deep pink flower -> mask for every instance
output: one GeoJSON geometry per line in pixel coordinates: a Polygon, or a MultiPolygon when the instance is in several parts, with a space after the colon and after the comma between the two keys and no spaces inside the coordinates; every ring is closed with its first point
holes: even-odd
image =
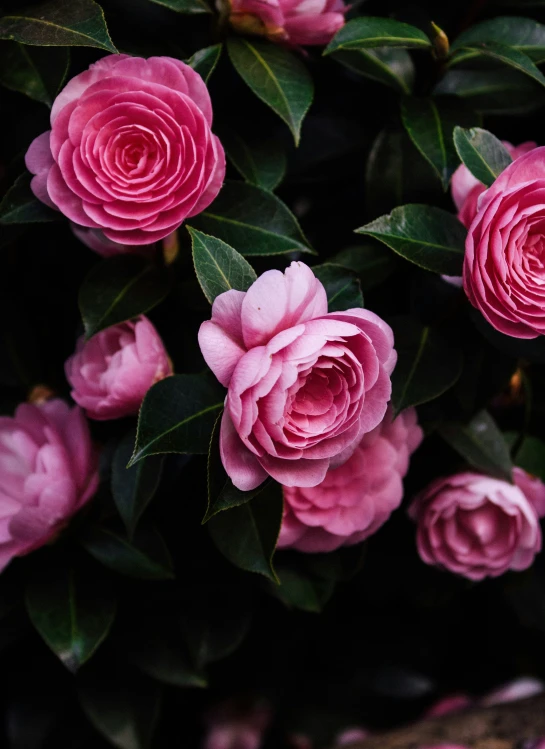
{"type": "Polygon", "coordinates": [[[77,407],[71,408],[59,398],[36,404],[20,404],[13,417],[0,417],[0,570],[4,569],[13,557],[24,555],[49,542],[93,495],[98,485],[98,458],[92,444],[87,423],[81,410],[77,407]]]}
{"type": "Polygon", "coordinates": [[[83,337],[78,340],[76,352],[65,362],[66,376],[72,388],[71,395],[76,402],[85,409],[89,417],[98,420],[113,419],[137,413],[147,390],[156,382],[171,374],[172,367],[162,341],[154,326],[144,315],[135,320],[112,326],[100,332],[87,341],[83,337]]]}
{"type": "Polygon", "coordinates": [[[214,301],[211,320],[203,323],[199,331],[199,342],[204,358],[218,379],[228,390],[221,428],[220,449],[224,467],[234,484],[243,491],[255,488],[269,475],[286,486],[315,486],[323,481],[328,469],[346,461],[356,448],[363,435],[376,427],[383,419],[391,392],[390,376],[396,361],[391,327],[369,310],[355,309],[328,314],[325,289],[308,266],[294,261],[284,274],[276,270],[267,271],[255,281],[246,293],[232,290],[219,295],[214,301]]]}
{"type": "Polygon", "coordinates": [[[519,467],[514,467],[513,472],[513,476],[515,483],[522,491],[533,506],[540,518],[545,516],[545,484],[539,478],[528,473],[519,467]]]}
{"type": "Polygon", "coordinates": [[[534,338],[545,333],[545,147],[539,147],[525,154],[509,165],[480,198],[478,211],[468,231],[463,273],[464,289],[470,301],[493,327],[502,333],[519,338],[534,338]]]}
{"type": "Polygon", "coordinates": [[[400,504],[403,496],[402,479],[408,470],[410,454],[417,448],[422,439],[422,431],[418,425],[416,411],[412,408],[403,412],[393,421],[390,407],[384,419],[375,429],[365,434],[351,457],[341,466],[328,471],[323,481],[317,486],[310,488],[284,488],[284,516],[278,543],[279,548],[289,547],[308,552],[324,552],[331,551],[343,545],[350,545],[360,542],[377,531],[400,504]]]}
{"type": "Polygon", "coordinates": [[[38,198],[53,207],[57,208],[76,224],[103,231],[106,238],[121,244],[138,245],[152,243],[168,235],[187,218],[204,210],[215,199],[224,179],[225,159],[221,142],[211,133],[212,109],[209,94],[202,78],[185,63],[170,57],[153,57],[146,59],[124,55],[110,55],[99,60],[69,82],[57,97],[51,110],[51,129],[34,140],[26,154],[26,165],[33,174],[32,189],[38,198]]]}
{"type": "Polygon", "coordinates": [[[530,502],[518,487],[503,481],[471,472],[466,472],[433,481],[414,501],[408,512],[417,525],[417,545],[420,556],[426,563],[438,566],[473,580],[499,576],[508,570],[523,570],[531,565],[535,556],[541,549],[541,532],[536,511],[530,502]]]}
{"type": "Polygon", "coordinates": [[[265,36],[272,41],[286,44],[290,46],[311,45],[326,45],[345,23],[344,15],[347,9],[341,0],[226,0],[228,5],[229,19],[232,26],[240,32],[265,36]]]}
{"type": "Polygon", "coordinates": [[[435,703],[426,711],[425,718],[440,717],[449,714],[459,712],[468,708],[475,704],[475,702],[472,698],[465,694],[452,694],[442,698],[435,703]]]}

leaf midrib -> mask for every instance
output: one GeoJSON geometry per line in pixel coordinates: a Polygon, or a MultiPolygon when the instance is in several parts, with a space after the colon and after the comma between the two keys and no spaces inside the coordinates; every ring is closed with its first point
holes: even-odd
{"type": "MultiPolygon", "coordinates": [[[[104,32],[108,41],[111,46],[109,48],[103,43],[89,35],[44,19],[35,18],[30,16],[3,16],[0,21],[11,20],[17,22],[25,21],[26,22],[33,22],[41,25],[53,27],[62,31],[93,42],[90,46],[117,51],[106,29],[104,32]]],[[[38,44],[40,45],[30,45],[33,46],[72,46],[68,45],[38,44]]],[[[13,35],[10,39],[17,41],[13,35]]],[[[102,19],[104,20],[103,12],[102,14],[102,19]]]]}

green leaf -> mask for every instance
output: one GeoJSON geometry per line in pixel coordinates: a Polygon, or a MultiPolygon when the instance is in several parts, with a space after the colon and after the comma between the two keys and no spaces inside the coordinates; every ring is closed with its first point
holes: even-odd
{"type": "Polygon", "coordinates": [[[26,591],[26,607],[30,618],[34,626],[46,643],[68,669],[74,673],[91,657],[107,636],[115,617],[116,602],[107,589],[71,569],[66,568],[53,573],[49,568],[47,577],[43,576],[28,585],[26,591]]]}
{"type": "Polygon", "coordinates": [[[111,486],[113,499],[126,528],[129,539],[133,537],[136,527],[144,511],[154,497],[160,483],[163,466],[163,456],[154,456],[127,469],[127,465],[132,455],[135,442],[135,431],[131,429],[120,442],[113,456],[111,468],[111,486]]]}
{"type": "Polygon", "coordinates": [[[33,176],[26,172],[19,176],[13,185],[6,193],[0,204],[0,225],[35,223],[54,221],[60,219],[60,214],[47,206],[35,197],[29,185],[33,176]]]}
{"type": "Polygon", "coordinates": [[[355,273],[339,265],[332,263],[325,263],[318,266],[314,266],[312,269],[317,278],[321,281],[325,288],[328,301],[328,308],[329,312],[342,311],[353,308],[362,308],[364,305],[360,282],[355,273]]]}
{"type": "Polygon", "coordinates": [[[453,141],[453,131],[456,126],[470,127],[478,124],[478,118],[476,114],[466,109],[461,101],[444,97],[429,98],[421,99],[407,97],[402,101],[401,110],[403,123],[411,139],[420,152],[434,169],[441,181],[445,191],[453,173],[459,164],[459,159],[453,141]]]}
{"type": "Polygon", "coordinates": [[[221,44],[217,44],[197,51],[186,61],[203,79],[207,84],[215,69],[222,53],[223,45],[221,44]]]}
{"type": "Polygon", "coordinates": [[[149,676],[164,684],[180,687],[207,687],[206,675],[194,666],[180,635],[177,638],[167,625],[166,630],[162,626],[160,631],[153,631],[145,634],[145,638],[140,636],[130,648],[130,661],[149,676]]]}
{"type": "Polygon", "coordinates": [[[279,484],[271,483],[249,502],[232,508],[227,512],[220,512],[210,519],[208,525],[212,539],[219,550],[231,563],[241,569],[263,575],[274,582],[278,581],[272,562],[282,522],[283,504],[282,490],[279,484]]]}
{"type": "Polygon", "coordinates": [[[467,232],[461,223],[451,213],[435,207],[415,204],[395,208],[390,215],[380,217],[356,231],[378,239],[404,258],[427,270],[446,275],[461,275],[463,262],[465,240],[467,232]]]}
{"type": "Polygon", "coordinates": [[[474,43],[463,48],[468,49],[480,55],[486,56],[503,63],[511,67],[529,77],[541,85],[545,87],[545,77],[528,56],[514,48],[505,45],[492,42],[486,42],[474,43]]]}
{"type": "Polygon", "coordinates": [[[348,247],[332,257],[331,261],[356,273],[359,277],[361,286],[364,292],[372,289],[384,282],[396,269],[397,264],[395,256],[379,242],[375,244],[370,242],[367,244],[348,247]]]}
{"type": "Polygon", "coordinates": [[[454,423],[447,423],[440,426],[438,431],[448,444],[455,450],[472,466],[478,470],[507,481],[512,481],[512,464],[508,446],[501,432],[488,412],[482,410],[466,426],[454,423]]]}
{"type": "Polygon", "coordinates": [[[539,478],[545,482],[545,442],[534,436],[525,436],[516,452],[514,460],[515,464],[530,474],[539,478]]]}
{"type": "Polygon", "coordinates": [[[168,453],[206,454],[215,420],[219,411],[223,407],[224,393],[218,384],[210,378],[200,375],[186,375],[182,374],[165,378],[157,383],[147,392],[140,410],[135,450],[129,466],[147,456],[168,453]]]}
{"type": "Polygon", "coordinates": [[[341,49],[332,54],[333,58],[352,71],[378,82],[383,83],[398,92],[404,94],[411,94],[414,78],[414,65],[410,54],[403,49],[390,47],[383,47],[374,49],[341,49]]]}
{"type": "Polygon", "coordinates": [[[218,238],[235,248],[244,256],[273,255],[299,251],[314,254],[296,219],[284,203],[271,193],[256,186],[237,181],[226,181],[218,196],[209,208],[191,219],[191,224],[201,231],[218,238]]]}
{"type": "Polygon", "coordinates": [[[220,609],[217,616],[213,618],[205,615],[196,616],[183,616],[182,625],[186,641],[193,661],[199,670],[208,664],[227,657],[237,650],[249,632],[251,621],[251,617],[245,612],[234,614],[220,609]]]}
{"type": "Polygon", "coordinates": [[[253,184],[266,190],[273,190],[282,182],[287,166],[285,152],[279,140],[258,141],[251,144],[246,143],[235,131],[225,129],[220,132],[220,137],[228,159],[239,173],[248,183],[253,184]]]}
{"type": "Polygon", "coordinates": [[[464,129],[457,126],[454,130],[454,143],[457,151],[462,161],[469,170],[477,179],[489,188],[499,175],[512,161],[510,154],[500,141],[491,133],[480,128],[464,129]]]}
{"type": "Polygon", "coordinates": [[[14,40],[23,44],[42,46],[77,46],[96,47],[113,53],[117,52],[109,35],[102,8],[93,0],[50,0],[0,18],[0,39],[14,40]]]}
{"type": "Polygon", "coordinates": [[[179,13],[190,14],[212,13],[210,6],[203,0],[151,0],[149,1],[162,6],[179,13]]]}
{"type": "Polygon", "coordinates": [[[0,46],[0,84],[7,88],[21,93],[33,99],[51,106],[66,77],[70,61],[69,50],[64,48],[54,48],[30,47],[14,42],[5,41],[0,46]]]}
{"type": "Polygon", "coordinates": [[[289,608],[294,608],[311,613],[320,613],[334,591],[335,583],[332,579],[319,578],[311,575],[302,570],[285,567],[279,567],[277,571],[280,585],[272,587],[273,594],[277,597],[289,608]]]}
{"type": "Polygon", "coordinates": [[[313,83],[306,67],[293,53],[282,47],[269,42],[258,41],[242,38],[232,37],[226,42],[229,56],[237,72],[254,93],[277,114],[289,126],[297,146],[299,142],[302,122],[312,102],[313,96],[313,83]]]}
{"type": "Polygon", "coordinates": [[[105,527],[97,526],[91,526],[81,540],[82,544],[91,555],[107,567],[123,575],[143,580],[162,580],[173,579],[172,562],[170,555],[163,539],[157,530],[150,528],[145,530],[140,528],[136,531],[134,541],[130,541],[117,533],[105,527]]]}
{"type": "Polygon", "coordinates": [[[432,43],[426,34],[414,26],[387,18],[373,17],[361,17],[348,21],[337,33],[322,54],[327,55],[339,49],[362,49],[382,47],[423,48],[430,48],[432,43]]]}
{"type": "MultiPolygon", "coordinates": [[[[485,42],[495,42],[511,47],[525,54],[534,62],[538,64],[545,61],[545,25],[528,18],[512,16],[503,16],[481,22],[472,26],[457,37],[451,47],[451,52],[455,52],[469,45],[485,42]]],[[[455,62],[468,59],[475,54],[464,50],[455,62]]]]}
{"type": "Polygon", "coordinates": [[[461,375],[463,360],[460,350],[445,341],[438,332],[422,325],[417,321],[407,317],[400,317],[389,320],[394,332],[395,347],[398,355],[397,363],[392,375],[392,401],[396,415],[406,408],[422,404],[437,398],[453,386],[461,375]]]}
{"type": "Polygon", "coordinates": [[[88,339],[103,329],[136,317],[149,311],[163,300],[169,291],[169,280],[164,270],[151,265],[146,259],[132,255],[120,255],[103,260],[94,266],[83,282],[79,292],[78,303],[85,329],[85,334],[88,339]]]}
{"type": "Polygon", "coordinates": [[[248,262],[235,250],[223,241],[188,227],[192,242],[193,261],[198,281],[207,299],[211,304],[219,294],[233,289],[246,292],[258,276],[248,262]]]}

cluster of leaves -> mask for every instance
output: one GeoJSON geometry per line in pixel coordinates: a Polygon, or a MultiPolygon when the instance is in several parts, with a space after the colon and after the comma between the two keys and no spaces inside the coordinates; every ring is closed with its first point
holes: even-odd
{"type": "MultiPolygon", "coordinates": [[[[545,37],[544,10],[535,1],[524,18],[505,3],[478,18],[477,2],[440,10],[403,11],[403,3],[372,3],[350,10],[347,22],[326,48],[303,55],[263,40],[230,34],[206,0],[131,0],[128,18],[126,0],[48,0],[37,5],[4,2],[0,25],[0,101],[11,122],[0,152],[3,168],[0,243],[3,247],[1,407],[6,414],[39,382],[68,395],[61,368],[80,331],[89,338],[109,326],[146,312],[156,323],[179,374],[155,384],[146,396],[138,420],[92,425],[102,449],[101,487],[95,500],[54,545],[15,563],[0,577],[0,655],[13,686],[1,699],[7,747],[99,747],[99,735],[87,736],[87,719],[110,746],[145,749],[177,731],[189,745],[198,740],[201,713],[213,698],[251,691],[266,693],[286,708],[287,719],[327,743],[333,727],[348,722],[415,715],[435,689],[479,689],[483,682],[461,683],[468,672],[503,678],[530,654],[545,625],[541,602],[543,579],[538,567],[516,582],[484,584],[477,600],[472,588],[426,569],[416,558],[412,528],[402,511],[370,542],[365,565],[361,546],[322,556],[275,551],[282,515],[281,488],[272,481],[246,494],[233,487],[219,460],[218,429],[225,392],[206,371],[195,337],[216,296],[229,289],[246,290],[261,271],[301,258],[309,263],[326,288],[330,311],[367,305],[393,325],[399,359],[392,381],[395,413],[416,405],[427,436],[407,481],[407,498],[435,476],[467,465],[510,481],[514,464],[545,478],[544,382],[545,350],[542,341],[513,340],[494,331],[469,306],[462,292],[440,277],[461,275],[465,235],[448,194],[450,178],[461,162],[487,186],[511,160],[499,138],[539,141],[545,96],[545,37]],[[190,63],[210,85],[215,123],[229,160],[229,177],[214,204],[179,230],[176,247],[158,247],[152,260],[126,255],[100,260],[78,242],[61,216],[34,199],[21,158],[31,139],[47,128],[47,110],[66,81],[105,53],[171,54],[190,63]],[[488,609],[500,624],[496,635],[452,642],[465,613],[473,620],[488,609]],[[498,643],[516,640],[516,653],[498,656],[498,643]],[[37,682],[35,699],[24,689],[29,680],[37,682]],[[357,614],[362,595],[369,605],[357,614]]],[[[545,674],[545,661],[540,655],[533,667],[545,674]]]]}

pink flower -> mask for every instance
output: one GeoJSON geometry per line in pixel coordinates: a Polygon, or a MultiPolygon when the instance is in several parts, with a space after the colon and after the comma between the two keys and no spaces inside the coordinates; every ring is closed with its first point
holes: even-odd
{"type": "Polygon", "coordinates": [[[124,55],[108,55],[69,82],[57,97],[51,110],[51,129],[34,140],[26,154],[26,166],[35,176],[32,181],[33,192],[40,200],[58,209],[78,225],[103,231],[106,238],[120,244],[137,245],[152,243],[168,235],[186,219],[204,210],[216,197],[224,179],[225,159],[221,142],[211,133],[212,109],[209,94],[201,77],[187,65],[173,58],[157,57],[146,59],[124,55]]]}
{"type": "Polygon", "coordinates": [[[272,719],[272,710],[268,702],[261,700],[246,705],[238,704],[233,699],[213,708],[206,717],[208,728],[203,745],[203,749],[260,749],[264,735],[272,719]]]}
{"type": "Polygon", "coordinates": [[[481,702],[482,705],[488,706],[506,703],[534,696],[543,692],[545,686],[542,681],[531,677],[521,677],[496,689],[484,697],[481,702]]]}
{"type": "Polygon", "coordinates": [[[36,404],[20,404],[13,417],[0,417],[0,570],[4,569],[13,557],[24,555],[49,542],[66,524],[70,518],[92,497],[98,485],[98,458],[92,445],[88,425],[79,407],[71,408],[59,398],[36,404]]]}
{"type": "Polygon", "coordinates": [[[328,471],[322,483],[312,488],[284,488],[284,515],[278,543],[279,548],[291,547],[306,552],[327,552],[344,545],[350,545],[360,542],[377,531],[400,504],[403,496],[402,478],[408,470],[410,454],[417,448],[422,439],[422,431],[418,425],[416,411],[412,408],[403,412],[393,421],[390,407],[384,419],[375,429],[365,434],[351,457],[341,466],[328,471]]]}
{"type": "MultiPolygon", "coordinates": [[[[477,212],[478,199],[482,193],[486,191],[486,186],[476,179],[465,165],[461,164],[452,175],[451,188],[452,197],[458,211],[458,218],[465,227],[469,228],[477,212]]],[[[537,147],[537,143],[529,141],[523,143],[518,146],[514,146],[507,141],[501,141],[510,154],[513,161],[537,147]]]]}
{"type": "Polygon", "coordinates": [[[147,390],[156,382],[171,374],[172,367],[161,339],[154,326],[144,315],[135,320],[112,326],[100,332],[87,341],[83,337],[78,340],[76,351],[65,363],[65,374],[72,388],[71,394],[74,400],[85,409],[89,417],[98,420],[113,419],[137,413],[147,390]]]}
{"type": "Polygon", "coordinates": [[[420,556],[426,563],[444,568],[473,580],[499,576],[508,570],[523,570],[531,565],[535,556],[541,549],[541,532],[536,512],[529,501],[518,487],[503,481],[475,473],[466,472],[433,481],[414,501],[408,512],[417,525],[417,545],[420,556]]]}
{"type": "Polygon", "coordinates": [[[518,466],[513,469],[513,476],[515,483],[522,491],[533,506],[536,512],[540,518],[545,516],[545,484],[538,478],[528,473],[518,466]]]}
{"type": "Polygon", "coordinates": [[[219,295],[214,301],[211,320],[203,323],[199,331],[199,342],[204,358],[220,382],[228,388],[220,435],[220,449],[223,466],[237,488],[247,491],[256,487],[269,475],[286,486],[315,486],[322,482],[328,469],[346,461],[354,451],[363,435],[376,427],[383,419],[391,392],[390,376],[396,361],[391,328],[374,313],[359,308],[328,314],[325,289],[309,267],[294,261],[284,274],[276,270],[267,271],[255,281],[247,292],[231,290],[219,295]]]}
{"type": "Polygon", "coordinates": [[[463,271],[464,289],[470,301],[493,327],[502,333],[519,338],[534,338],[545,333],[545,246],[543,237],[545,225],[545,147],[539,147],[525,154],[508,166],[479,200],[479,209],[468,231],[463,271]]]}
{"type": "Polygon", "coordinates": [[[229,21],[234,28],[242,33],[247,33],[265,36],[272,41],[286,44],[290,46],[309,45],[326,45],[345,23],[344,15],[347,9],[341,0],[227,0],[228,5],[229,21]]]}
{"type": "Polygon", "coordinates": [[[459,712],[473,705],[474,701],[468,695],[462,694],[452,694],[454,695],[449,695],[439,700],[426,711],[425,718],[440,717],[449,714],[459,712]]]}

